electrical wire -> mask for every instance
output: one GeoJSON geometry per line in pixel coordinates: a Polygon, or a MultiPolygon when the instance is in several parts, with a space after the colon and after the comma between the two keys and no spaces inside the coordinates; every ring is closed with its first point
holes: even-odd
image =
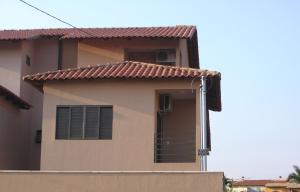
{"type": "Polygon", "coordinates": [[[86,34],[91,36],[92,37],[98,37],[96,36],[91,33],[86,31],[71,24],[51,14],[31,4],[23,0],[17,0],[25,4],[38,11],[46,15],[59,21],[60,22],[61,22],[73,28],[86,34]]]}

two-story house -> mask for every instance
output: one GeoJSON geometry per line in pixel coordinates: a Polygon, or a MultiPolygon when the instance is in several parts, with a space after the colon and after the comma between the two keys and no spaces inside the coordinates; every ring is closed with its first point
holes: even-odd
{"type": "Polygon", "coordinates": [[[192,171],[206,170],[206,157],[211,148],[210,141],[209,110],[221,111],[220,73],[201,69],[199,63],[197,31],[195,26],[176,26],[170,27],[108,28],[8,30],[0,31],[0,91],[0,108],[0,123],[1,136],[0,169],[16,169],[50,171],[136,171],[142,172],[169,171],[192,171]]]}

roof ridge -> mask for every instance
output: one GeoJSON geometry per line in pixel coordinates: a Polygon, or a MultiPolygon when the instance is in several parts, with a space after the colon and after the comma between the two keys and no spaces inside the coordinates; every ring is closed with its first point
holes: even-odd
{"type": "Polygon", "coordinates": [[[46,74],[47,75],[55,73],[61,73],[75,71],[88,69],[99,68],[103,68],[111,66],[122,65],[141,65],[148,66],[161,67],[167,69],[182,70],[198,72],[208,74],[219,76],[221,76],[220,72],[216,71],[212,71],[205,69],[198,69],[185,67],[173,66],[169,66],[151,63],[142,62],[134,61],[119,61],[121,62],[112,63],[100,64],[94,65],[82,66],[60,70],[50,71],[32,74],[25,75],[22,79],[24,80],[30,77],[35,76],[44,75],[46,74]]]}
{"type": "Polygon", "coordinates": [[[196,25],[171,25],[167,26],[140,26],[122,27],[124,26],[116,27],[76,27],[78,28],[65,27],[59,28],[61,27],[47,28],[32,28],[20,29],[22,28],[16,29],[4,29],[0,30],[0,32],[3,31],[3,32],[6,31],[30,31],[47,30],[68,30],[85,29],[135,29],[152,28],[169,28],[186,27],[191,27],[196,28],[196,25]]]}
{"type": "Polygon", "coordinates": [[[103,66],[102,67],[106,66],[124,64],[124,63],[119,62],[117,63],[112,63],[100,64],[94,65],[82,66],[71,68],[57,70],[51,71],[42,72],[38,73],[30,74],[23,76],[23,80],[27,77],[34,75],[39,75],[50,74],[59,72],[63,72],[74,71],[82,69],[86,69],[99,67],[103,66]]]}
{"type": "Polygon", "coordinates": [[[75,28],[32,28],[22,29],[18,28],[20,29],[1,29],[0,32],[9,31],[21,31],[19,32],[24,31],[32,31],[47,30],[64,30],[73,29],[77,29],[75,28]]]}
{"type": "Polygon", "coordinates": [[[151,63],[143,62],[133,61],[129,61],[127,62],[132,62],[141,64],[150,65],[156,66],[160,66],[168,68],[179,69],[189,70],[204,71],[209,71],[206,69],[199,69],[187,67],[174,66],[166,65],[151,63]]]}
{"type": "MultiPolygon", "coordinates": [[[[26,40],[41,36],[61,36],[60,39],[85,39],[94,38],[98,39],[129,38],[159,38],[190,39],[195,38],[193,34],[197,33],[196,26],[188,25],[178,25],[174,26],[158,26],[152,27],[148,26],[136,27],[102,27],[86,28],[82,27],[74,28],[56,28],[22,29],[0,30],[0,40],[26,40]]],[[[195,42],[191,43],[195,45],[195,42]]]]}
{"type": "Polygon", "coordinates": [[[135,61],[119,61],[121,62],[112,63],[108,63],[93,65],[82,66],[71,68],[64,69],[60,70],[49,71],[38,73],[30,74],[23,76],[23,80],[30,76],[36,75],[40,75],[49,74],[60,72],[64,72],[80,70],[95,68],[105,67],[118,65],[127,64],[135,64],[151,66],[167,68],[168,69],[176,69],[192,71],[204,72],[208,72],[213,73],[217,75],[220,75],[220,72],[216,71],[212,71],[205,69],[199,69],[186,67],[172,66],[163,65],[152,63],[141,62],[135,61]]]}

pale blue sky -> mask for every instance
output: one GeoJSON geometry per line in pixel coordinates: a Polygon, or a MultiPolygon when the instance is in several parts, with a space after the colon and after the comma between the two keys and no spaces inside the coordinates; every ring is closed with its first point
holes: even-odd
{"type": "MultiPolygon", "coordinates": [[[[299,123],[300,115],[300,81],[298,75],[300,68],[300,1],[284,0],[229,0],[225,1],[189,0],[182,1],[166,0],[162,1],[156,0],[149,1],[135,0],[118,1],[112,0],[104,2],[93,0],[77,1],[66,0],[62,1],[56,0],[47,1],[29,0],[27,1],[79,27],[143,26],[158,26],[182,24],[190,24],[198,26],[198,33],[201,68],[216,70],[222,72],[222,91],[223,111],[219,113],[212,113],[211,117],[213,150],[208,162],[209,170],[223,170],[227,176],[237,178],[244,176],[248,178],[276,178],[280,175],[284,177],[292,170],[292,165],[296,164],[300,165],[300,127],[299,123]]],[[[63,24],[38,12],[16,0],[0,0],[1,9],[0,16],[0,29],[67,27],[63,24]]]]}

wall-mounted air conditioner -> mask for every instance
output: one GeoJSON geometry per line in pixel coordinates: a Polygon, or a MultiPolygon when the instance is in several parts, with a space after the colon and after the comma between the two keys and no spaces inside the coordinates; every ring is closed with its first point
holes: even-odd
{"type": "Polygon", "coordinates": [[[171,96],[168,94],[161,94],[160,97],[159,104],[160,108],[160,112],[171,112],[172,110],[172,105],[171,96]]]}

